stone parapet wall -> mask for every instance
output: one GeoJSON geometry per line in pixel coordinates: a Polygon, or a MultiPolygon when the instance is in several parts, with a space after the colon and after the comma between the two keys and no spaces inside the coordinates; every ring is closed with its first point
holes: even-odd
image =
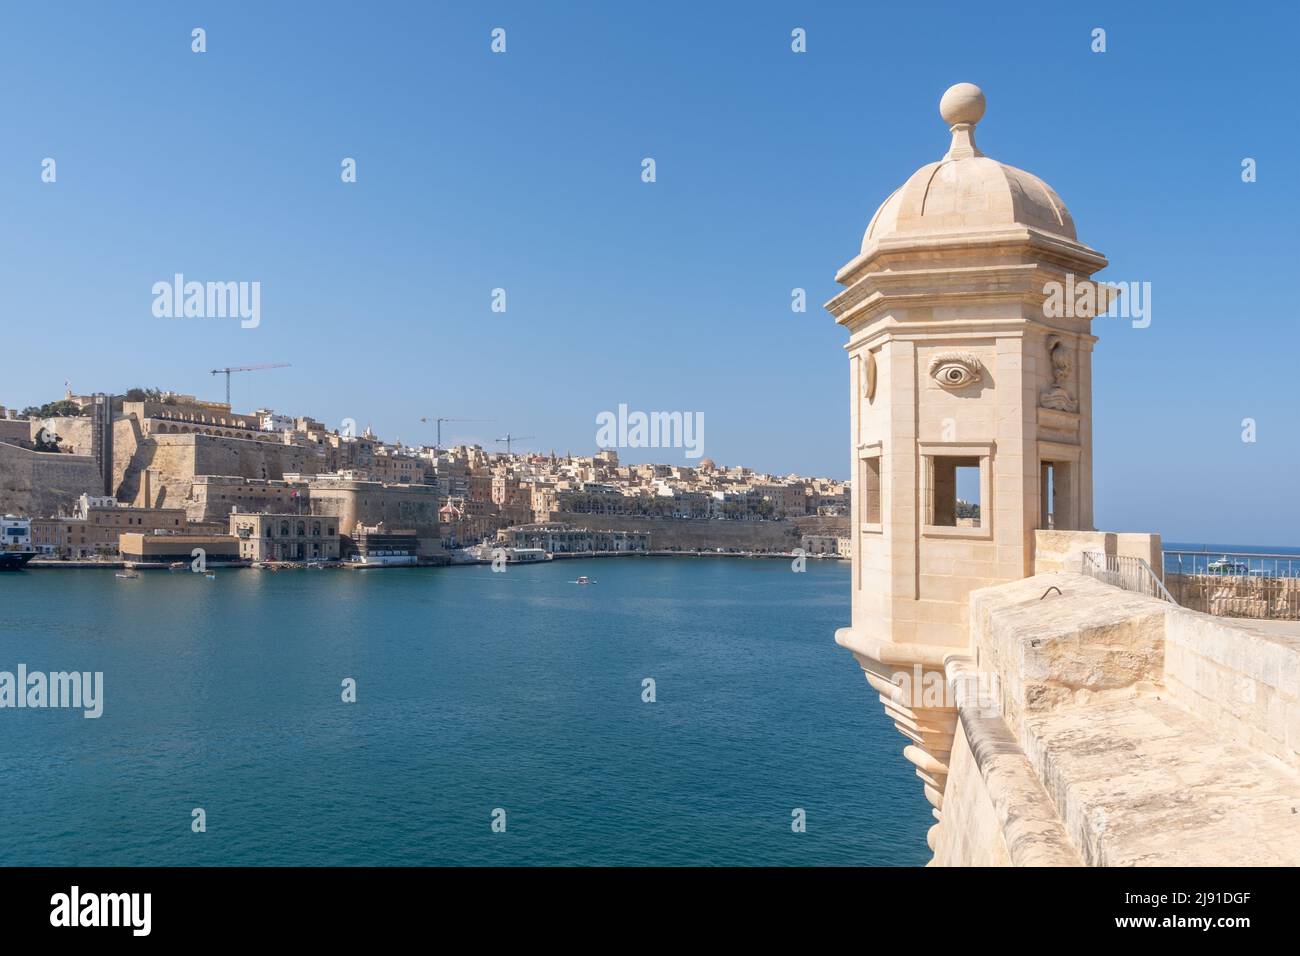
{"type": "Polygon", "coordinates": [[[1083,552],[1098,552],[1104,554],[1140,558],[1148,564],[1158,578],[1163,578],[1163,553],[1160,535],[1151,533],[1124,533],[1091,531],[1035,530],[1034,535],[1034,574],[1058,571],[1079,572],[1082,567],[1083,552]]]}
{"type": "Polygon", "coordinates": [[[1162,676],[1165,601],[1121,590],[1076,573],[1055,572],[972,592],[970,602],[972,642],[981,670],[993,675],[999,688],[1001,712],[1013,733],[1019,733],[1025,715],[1066,704],[1085,702],[1099,693],[1130,693],[1153,686],[1162,676]]]}
{"type": "Polygon", "coordinates": [[[972,654],[951,654],[946,669],[960,720],[949,757],[941,827],[930,837],[938,865],[1295,865],[1300,859],[1300,832],[1294,824],[1295,793],[1300,792],[1300,629],[1293,623],[1217,618],[1107,585],[1084,575],[1056,572],[974,592],[970,599],[972,654]]]}
{"type": "Polygon", "coordinates": [[[984,713],[976,701],[963,702],[953,750],[944,802],[944,819],[935,841],[933,866],[1076,866],[1082,863],[1056,813],[1054,805],[1002,720],[984,713]]]}
{"type": "Polygon", "coordinates": [[[1181,608],[1172,608],[1166,612],[1164,682],[1172,697],[1203,717],[1225,737],[1253,746],[1300,769],[1300,630],[1294,625],[1215,618],[1181,608]]]}
{"type": "Polygon", "coordinates": [[[1164,583],[1181,607],[1222,617],[1265,620],[1300,621],[1300,578],[1268,576],[1169,573],[1164,583]]]}

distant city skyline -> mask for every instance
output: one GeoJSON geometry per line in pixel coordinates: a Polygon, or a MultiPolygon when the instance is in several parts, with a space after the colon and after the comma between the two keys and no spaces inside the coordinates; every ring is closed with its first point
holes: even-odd
{"type": "MultiPolygon", "coordinates": [[[[1109,318],[1094,322],[1096,526],[1162,533],[1166,540],[1298,545],[1300,518],[1287,504],[1300,456],[1292,393],[1296,338],[1291,287],[1300,196],[1283,173],[1300,137],[1289,118],[1295,9],[1255,5],[1224,21],[1211,4],[1180,5],[1177,20],[1117,3],[1092,4],[1084,14],[1025,5],[1021,16],[941,3],[942,13],[827,3],[805,11],[772,2],[707,8],[667,2],[636,22],[607,4],[411,7],[378,23],[339,3],[299,10],[192,9],[145,2],[116,10],[87,5],[11,11],[0,44],[5,147],[0,153],[0,264],[8,357],[0,404],[20,408],[79,393],[152,386],[222,400],[222,366],[283,362],[291,367],[235,377],[232,404],[373,427],[386,440],[432,445],[435,415],[492,421],[444,428],[443,441],[498,449],[498,435],[535,435],[523,448],[593,454],[600,413],[628,407],[703,415],[703,457],[768,473],[848,478],[844,334],[820,305],[835,293],[834,272],[856,253],[871,213],[917,166],[941,156],[948,139],[935,106],[947,85],[969,79],[989,95],[979,141],[987,155],[1041,175],[1062,193],[1084,241],[1111,259],[1099,279],[1152,283],[1150,326],[1109,318]],[[152,288],[179,273],[200,282],[260,283],[260,319],[157,317],[152,288]],[[507,52],[491,53],[491,29],[507,30],[507,52]],[[1089,50],[1094,27],[1107,29],[1107,52],[1089,50]],[[793,28],[807,30],[807,53],[790,51],[793,28]],[[206,29],[206,53],[191,52],[193,28],[206,29]],[[1241,181],[1243,158],[1258,162],[1257,182],[1241,181]],[[805,290],[807,312],[791,312],[793,290],[805,290]],[[42,182],[43,160],[56,160],[57,180],[42,182]],[[356,160],[356,183],[341,178],[345,159],[356,160]],[[643,159],[655,159],[655,182],[643,182],[643,159]],[[1199,84],[1183,80],[1194,57],[1199,84]]],[[[694,465],[681,449],[618,449],[621,461],[694,465]]]]}

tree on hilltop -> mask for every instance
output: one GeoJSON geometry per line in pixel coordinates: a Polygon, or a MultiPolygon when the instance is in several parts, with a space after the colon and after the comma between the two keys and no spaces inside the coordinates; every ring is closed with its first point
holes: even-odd
{"type": "Polygon", "coordinates": [[[23,409],[21,415],[30,418],[77,417],[85,415],[80,405],[74,401],[64,399],[38,406],[29,406],[23,409]]]}

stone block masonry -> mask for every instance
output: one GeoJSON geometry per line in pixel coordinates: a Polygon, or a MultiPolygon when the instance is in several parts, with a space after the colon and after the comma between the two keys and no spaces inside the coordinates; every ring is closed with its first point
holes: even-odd
{"type": "Polygon", "coordinates": [[[94,459],[88,455],[36,452],[10,444],[0,443],[0,512],[24,515],[46,515],[70,512],[81,494],[97,494],[102,482],[94,459]]]}
{"type": "Polygon", "coordinates": [[[550,522],[573,524],[615,531],[649,532],[653,550],[712,550],[719,548],[789,552],[799,547],[805,535],[849,536],[849,521],[847,517],[813,516],[783,520],[760,521],[647,517],[620,515],[593,515],[553,510],[546,519],[550,522]]]}

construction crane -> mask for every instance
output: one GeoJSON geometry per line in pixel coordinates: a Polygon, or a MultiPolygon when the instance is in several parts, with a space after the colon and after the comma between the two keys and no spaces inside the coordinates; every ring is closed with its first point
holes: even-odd
{"type": "Polygon", "coordinates": [[[435,422],[437,434],[435,449],[441,449],[441,424],[444,422],[469,422],[482,423],[491,421],[492,420],[471,419],[444,417],[420,417],[421,423],[435,422]]]}
{"type": "Polygon", "coordinates": [[[264,364],[236,367],[229,367],[210,370],[212,375],[222,374],[226,375],[225,390],[226,405],[230,405],[231,401],[230,386],[230,377],[232,372],[244,372],[248,371],[289,367],[289,363],[276,363],[272,364],[264,364]]]}
{"type": "Polygon", "coordinates": [[[507,455],[511,455],[512,443],[516,441],[536,438],[532,435],[524,436],[519,436],[508,433],[503,437],[495,439],[499,443],[505,443],[507,446],[507,455]]]}

